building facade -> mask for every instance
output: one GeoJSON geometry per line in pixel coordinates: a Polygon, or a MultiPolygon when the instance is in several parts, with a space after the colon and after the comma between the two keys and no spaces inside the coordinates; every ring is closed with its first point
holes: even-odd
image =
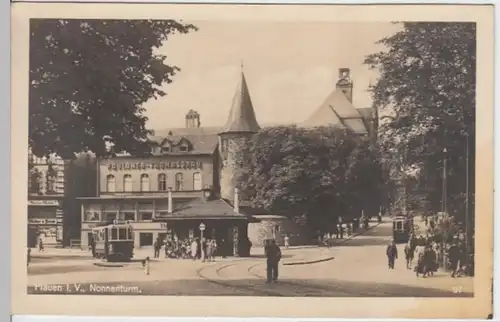
{"type": "Polygon", "coordinates": [[[74,160],[65,160],[53,154],[48,157],[37,157],[28,150],[28,211],[27,215],[28,229],[28,239],[27,243],[29,247],[34,247],[41,239],[46,246],[67,246],[72,238],[79,238],[79,213],[79,208],[75,197],[96,194],[88,186],[92,187],[92,180],[88,180],[90,174],[95,172],[92,166],[92,158],[85,154],[80,155],[74,160]]]}
{"type": "MultiPolygon", "coordinates": [[[[79,198],[81,205],[80,215],[81,224],[80,233],[81,243],[84,247],[89,244],[93,228],[100,224],[114,221],[127,222],[133,226],[135,247],[150,247],[156,239],[177,238],[207,237],[216,239],[224,254],[244,256],[249,254],[249,240],[260,245],[263,233],[270,227],[279,227],[280,242],[284,235],[300,236],[295,227],[282,218],[266,217],[258,218],[249,211],[239,207],[239,194],[236,188],[234,159],[240,145],[246,144],[261,128],[257,120],[245,75],[243,71],[234,96],[227,121],[223,127],[201,127],[200,115],[194,110],[188,111],[185,118],[185,127],[160,131],[150,138],[153,146],[151,156],[144,158],[125,156],[98,160],[96,179],[97,194],[92,197],[79,198]],[[206,228],[200,231],[200,225],[206,228]]],[[[336,87],[319,108],[303,125],[307,127],[326,126],[337,126],[347,128],[360,135],[367,135],[372,127],[371,114],[352,107],[352,83],[348,69],[342,69],[336,87]]]]}

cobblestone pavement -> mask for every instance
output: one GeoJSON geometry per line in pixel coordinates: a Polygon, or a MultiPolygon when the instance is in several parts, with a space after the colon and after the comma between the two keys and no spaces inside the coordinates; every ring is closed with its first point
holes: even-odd
{"type": "Polygon", "coordinates": [[[328,249],[309,248],[284,250],[284,257],[310,258],[326,251],[334,255],[334,260],[314,264],[290,266],[280,265],[280,280],[276,284],[265,284],[265,261],[259,253],[252,259],[220,259],[214,263],[202,263],[198,261],[163,259],[152,263],[150,274],[146,275],[139,262],[133,262],[120,267],[99,267],[92,264],[92,260],[84,259],[72,259],[57,261],[50,265],[46,263],[34,263],[29,269],[28,283],[30,292],[41,293],[67,293],[167,295],[209,295],[232,296],[236,295],[259,296],[280,296],[381,297],[386,296],[435,297],[472,296],[473,284],[471,278],[452,278],[442,272],[425,279],[416,277],[412,270],[407,270],[404,264],[402,245],[398,246],[400,256],[393,271],[388,269],[385,254],[385,247],[390,238],[391,222],[386,222],[348,241],[328,249]],[[47,289],[47,285],[52,286],[52,290],[47,289]]]}

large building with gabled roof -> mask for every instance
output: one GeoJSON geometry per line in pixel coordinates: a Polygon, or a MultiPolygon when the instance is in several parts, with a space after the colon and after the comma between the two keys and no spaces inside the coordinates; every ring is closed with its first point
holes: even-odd
{"type": "MultiPolygon", "coordinates": [[[[261,130],[255,113],[247,80],[242,69],[226,122],[222,127],[203,127],[200,114],[194,110],[186,111],[185,126],[157,131],[149,138],[152,142],[152,155],[146,158],[123,156],[98,160],[98,196],[89,198],[82,198],[82,214],[81,241],[83,245],[89,242],[92,229],[95,225],[112,220],[126,221],[133,225],[136,247],[152,246],[157,239],[164,239],[174,235],[181,239],[200,236],[199,226],[202,222],[205,226],[204,237],[213,238],[223,245],[222,254],[246,256],[248,248],[248,224],[255,220],[254,214],[245,211],[239,204],[238,192],[235,188],[235,170],[233,166],[237,147],[261,130]]],[[[338,126],[359,135],[371,135],[377,123],[371,108],[357,109],[352,105],[352,82],[349,69],[340,69],[339,79],[335,87],[322,103],[300,126],[311,128],[322,126],[338,126]]]]}

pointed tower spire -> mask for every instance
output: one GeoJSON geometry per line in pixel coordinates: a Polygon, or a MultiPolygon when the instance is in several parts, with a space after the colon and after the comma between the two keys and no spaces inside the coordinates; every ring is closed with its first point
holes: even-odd
{"type": "Polygon", "coordinates": [[[232,104],[228,119],[221,133],[234,133],[249,132],[254,133],[259,131],[260,127],[256,119],[244,72],[243,71],[243,62],[242,64],[241,76],[240,82],[233,98],[232,104]]]}

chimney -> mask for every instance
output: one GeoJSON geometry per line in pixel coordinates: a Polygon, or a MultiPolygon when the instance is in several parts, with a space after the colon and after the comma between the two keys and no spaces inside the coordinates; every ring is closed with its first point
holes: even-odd
{"type": "Polygon", "coordinates": [[[339,68],[339,80],[342,79],[350,79],[350,69],[348,68],[339,68]]]}
{"type": "Polygon", "coordinates": [[[172,195],[172,191],[170,187],[168,190],[168,212],[170,215],[173,211],[173,206],[172,195]]]}
{"type": "Polygon", "coordinates": [[[234,209],[235,213],[239,213],[239,193],[238,188],[235,188],[234,191],[234,209]]]}

